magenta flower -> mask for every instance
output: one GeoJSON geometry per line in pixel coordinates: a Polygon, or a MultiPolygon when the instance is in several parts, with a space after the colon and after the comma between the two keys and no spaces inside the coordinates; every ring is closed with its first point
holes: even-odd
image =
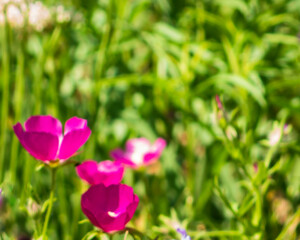
{"type": "Polygon", "coordinates": [[[64,161],[71,157],[88,139],[91,133],[91,131],[87,125],[87,120],[75,117],[69,119],[65,124],[64,131],[64,136],[62,133],[62,125],[59,120],[51,116],[32,116],[24,124],[25,132],[20,122],[13,126],[14,131],[23,147],[34,157],[46,163],[50,161],[59,160],[64,161]]]}
{"type": "Polygon", "coordinates": [[[112,151],[111,150],[111,155],[117,162],[121,162],[126,165],[130,167],[135,168],[152,163],[158,159],[166,145],[166,141],[164,139],[160,138],[159,138],[155,141],[153,145],[145,138],[134,138],[136,139],[131,139],[127,141],[126,146],[126,150],[124,151],[121,149],[116,149],[112,151]]]}
{"type": "Polygon", "coordinates": [[[126,224],[130,221],[138,205],[139,201],[138,196],[134,194],[132,187],[122,184],[112,185],[106,186],[102,184],[98,184],[90,187],[87,192],[84,193],[81,198],[81,207],[83,212],[92,223],[92,224],[101,229],[105,232],[109,232],[118,231],[124,229],[126,224]]]}
{"type": "Polygon", "coordinates": [[[92,160],[89,160],[85,161],[76,167],[76,171],[79,177],[87,182],[92,185],[103,183],[106,186],[113,184],[119,184],[123,178],[124,168],[120,163],[111,161],[109,160],[103,161],[99,163],[95,161],[92,160]]]}

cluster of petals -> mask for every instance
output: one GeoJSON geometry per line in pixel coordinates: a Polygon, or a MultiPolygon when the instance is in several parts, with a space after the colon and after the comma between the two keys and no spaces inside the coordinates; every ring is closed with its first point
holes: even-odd
{"type": "MultiPolygon", "coordinates": [[[[76,166],[76,172],[81,179],[92,185],[81,197],[81,204],[82,210],[92,224],[106,232],[112,232],[122,230],[131,219],[139,203],[139,198],[133,191],[132,187],[120,183],[123,177],[124,171],[124,165],[135,168],[152,163],[158,159],[166,145],[165,139],[159,138],[152,145],[146,138],[135,138],[127,141],[126,146],[126,150],[117,149],[111,152],[111,155],[115,161],[106,160],[99,163],[93,160],[87,160],[76,166]]],[[[53,161],[64,161],[73,156],[76,152],[89,138],[91,131],[87,125],[87,120],[76,117],[73,117],[66,121],[64,128],[64,135],[62,132],[62,125],[60,121],[51,116],[38,115],[30,117],[24,124],[24,129],[20,122],[13,126],[15,133],[23,147],[34,157],[46,163],[53,161]]]]}
{"type": "Polygon", "coordinates": [[[103,184],[99,184],[97,185],[93,185],[82,195],[81,200],[81,207],[83,212],[92,223],[92,224],[101,229],[105,232],[111,232],[118,231],[124,229],[126,225],[132,217],[139,203],[139,199],[137,195],[133,191],[132,187],[122,184],[112,185],[106,186],[103,184]]]}
{"type": "Polygon", "coordinates": [[[50,8],[43,4],[43,2],[39,1],[12,0],[0,0],[0,25],[4,25],[6,19],[11,27],[20,29],[27,25],[36,31],[42,31],[46,28],[53,23],[53,15],[55,15],[58,23],[68,22],[71,18],[70,12],[66,10],[62,5],[58,5],[58,6],[54,8],[50,8]]]}
{"type": "Polygon", "coordinates": [[[125,151],[121,149],[116,149],[110,152],[111,156],[116,162],[120,162],[127,166],[132,168],[136,168],[153,163],[155,161],[160,157],[162,152],[166,145],[166,141],[162,138],[158,138],[152,145],[149,140],[145,138],[135,138],[129,140],[126,142],[125,151]]]}
{"type": "Polygon", "coordinates": [[[99,184],[103,184],[106,186],[113,184],[117,184],[120,183],[123,177],[124,172],[124,168],[120,163],[114,162],[109,160],[103,161],[99,163],[93,160],[89,160],[85,161],[76,167],[76,171],[79,177],[83,180],[92,185],[99,184]]]}
{"type": "Polygon", "coordinates": [[[75,117],[73,117],[66,121],[64,129],[64,134],[62,134],[62,125],[60,121],[51,116],[45,116],[40,115],[31,117],[24,123],[24,130],[20,122],[13,126],[14,131],[23,147],[34,157],[46,163],[56,160],[64,161],[73,156],[76,152],[88,139],[91,133],[91,131],[87,125],[87,120],[75,117]]]}

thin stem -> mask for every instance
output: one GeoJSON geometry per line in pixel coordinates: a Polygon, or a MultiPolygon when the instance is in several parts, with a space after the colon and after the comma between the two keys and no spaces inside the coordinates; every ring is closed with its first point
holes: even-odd
{"type": "Polygon", "coordinates": [[[287,113],[286,112],[282,119],[280,125],[280,135],[279,139],[274,146],[272,146],[268,152],[266,157],[265,160],[265,164],[266,168],[269,168],[270,165],[274,154],[275,154],[281,141],[283,134],[284,126],[286,121],[287,115],[287,113]]]}
{"type": "Polygon", "coordinates": [[[4,165],[6,148],[5,143],[6,145],[7,135],[7,123],[9,108],[9,91],[10,69],[10,59],[9,46],[8,33],[9,27],[6,20],[5,21],[5,22],[2,33],[2,80],[1,78],[2,86],[2,94],[1,115],[1,146],[0,167],[0,181],[2,181],[2,178],[4,173],[3,168],[4,170],[4,165]]]}
{"type": "Polygon", "coordinates": [[[125,232],[128,231],[131,235],[135,235],[140,237],[142,240],[145,236],[148,237],[145,235],[141,232],[135,229],[130,227],[126,227],[124,230],[125,232]]]}
{"type": "Polygon", "coordinates": [[[194,237],[193,239],[197,239],[211,237],[225,237],[242,236],[242,232],[238,231],[235,231],[230,230],[226,231],[219,231],[201,232],[189,232],[188,234],[194,237]]]}
{"type": "MultiPolygon", "coordinates": [[[[14,98],[15,114],[15,122],[19,121],[21,117],[22,108],[22,104],[24,88],[24,66],[25,58],[24,53],[23,46],[20,46],[18,50],[17,60],[16,79],[16,86],[14,98]]],[[[15,181],[17,165],[17,158],[19,142],[17,138],[18,137],[14,137],[12,141],[11,156],[10,166],[11,180],[13,182],[15,181]]]]}
{"type": "Polygon", "coordinates": [[[42,237],[43,240],[47,239],[46,234],[50,217],[52,209],[54,198],[55,182],[56,172],[56,168],[52,168],[54,169],[51,169],[51,189],[49,199],[49,204],[47,210],[47,211],[43,228],[42,237]]]}
{"type": "Polygon", "coordinates": [[[290,228],[292,225],[296,223],[296,221],[298,221],[300,217],[300,206],[297,211],[292,218],[286,225],[276,239],[277,240],[279,240],[286,239],[284,238],[287,232],[290,228]]]}

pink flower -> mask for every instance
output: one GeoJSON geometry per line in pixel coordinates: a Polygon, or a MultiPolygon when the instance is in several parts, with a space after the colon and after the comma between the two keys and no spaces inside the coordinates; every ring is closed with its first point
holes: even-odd
{"type": "Polygon", "coordinates": [[[126,224],[130,221],[138,205],[139,201],[138,196],[134,194],[133,189],[129,186],[122,184],[112,185],[106,186],[102,184],[98,184],[90,187],[87,192],[84,193],[81,198],[81,207],[83,212],[92,223],[92,224],[101,229],[105,232],[109,232],[118,231],[124,229],[126,224]]]}
{"type": "Polygon", "coordinates": [[[87,125],[87,120],[75,117],[69,119],[65,124],[64,131],[64,136],[62,133],[62,125],[59,120],[51,116],[32,116],[24,124],[25,132],[20,122],[13,126],[14,131],[23,147],[34,157],[46,163],[50,161],[59,160],[64,161],[71,157],[88,139],[91,133],[91,131],[87,125]]]}
{"type": "Polygon", "coordinates": [[[157,160],[160,156],[162,152],[166,145],[166,141],[162,138],[158,138],[153,145],[145,138],[134,138],[136,139],[131,139],[127,141],[126,146],[126,150],[124,151],[121,149],[116,149],[111,152],[111,156],[118,162],[122,162],[122,163],[127,165],[130,167],[135,168],[139,167],[143,165],[147,165],[157,160]]]}
{"type": "Polygon", "coordinates": [[[92,185],[103,183],[106,186],[113,184],[119,184],[121,181],[123,176],[124,170],[124,168],[120,163],[107,160],[102,162],[98,163],[92,160],[89,160],[85,161],[76,167],[76,171],[79,177],[87,182],[92,185]]]}

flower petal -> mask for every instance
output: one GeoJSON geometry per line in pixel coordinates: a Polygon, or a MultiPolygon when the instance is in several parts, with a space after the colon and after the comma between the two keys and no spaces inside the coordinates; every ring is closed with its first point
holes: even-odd
{"type": "Polygon", "coordinates": [[[103,161],[98,164],[98,172],[97,177],[94,184],[97,184],[102,183],[106,186],[113,185],[111,184],[116,184],[120,183],[123,177],[124,172],[124,168],[119,162],[115,162],[108,160],[104,161],[103,161]]]}
{"type": "Polygon", "coordinates": [[[164,149],[166,145],[166,141],[164,139],[160,138],[158,138],[155,142],[151,148],[151,152],[148,153],[144,155],[144,162],[145,164],[149,164],[153,161],[157,160],[161,155],[161,154],[164,149]]]}
{"type": "Polygon", "coordinates": [[[127,210],[129,217],[130,220],[133,216],[139,203],[139,199],[137,195],[135,193],[134,195],[134,200],[127,208],[127,210]]]}
{"type": "Polygon", "coordinates": [[[131,159],[127,157],[125,153],[124,153],[122,149],[115,149],[110,152],[110,156],[117,162],[119,162],[129,166],[133,168],[137,167],[137,166],[131,159]]]}
{"type": "Polygon", "coordinates": [[[144,138],[135,138],[133,139],[129,139],[126,143],[126,151],[130,152],[137,151],[145,151],[145,150],[150,148],[151,145],[148,139],[144,138]]]}
{"type": "Polygon", "coordinates": [[[101,223],[101,227],[105,233],[106,232],[119,231],[124,229],[127,223],[130,219],[128,216],[128,213],[124,212],[116,217],[109,216],[109,215],[104,219],[102,219],[101,223]]]}
{"type": "Polygon", "coordinates": [[[74,130],[85,129],[87,126],[87,120],[76,117],[71,117],[73,118],[68,119],[65,124],[64,131],[64,133],[65,135],[70,132],[74,130]]]}
{"type": "Polygon", "coordinates": [[[81,199],[81,206],[84,213],[91,221],[95,226],[100,227],[103,231],[108,232],[122,230],[133,215],[138,203],[138,197],[133,193],[133,189],[129,186],[122,184],[115,185],[111,185],[106,187],[102,184],[100,184],[91,186],[82,196],[81,199]]]}
{"type": "Polygon", "coordinates": [[[73,130],[67,133],[64,137],[61,144],[58,156],[59,159],[64,160],[68,159],[87,141],[91,133],[91,131],[88,127],[84,127],[86,128],[78,130],[73,130]]]}
{"type": "Polygon", "coordinates": [[[54,135],[50,133],[36,132],[24,132],[21,124],[19,123],[13,127],[15,133],[23,147],[34,157],[38,159],[43,161],[54,160],[56,156],[58,149],[59,141],[58,136],[54,135]]]}
{"type": "Polygon", "coordinates": [[[89,161],[85,161],[76,167],[76,171],[79,177],[84,180],[90,184],[95,184],[95,178],[98,171],[97,168],[98,168],[98,164],[97,162],[92,160],[87,160],[89,161]]]}
{"type": "Polygon", "coordinates": [[[50,133],[57,136],[61,136],[62,134],[62,126],[60,121],[53,117],[48,115],[42,116],[44,115],[36,115],[38,116],[33,116],[28,119],[24,124],[26,132],[41,132],[50,133]]]}

